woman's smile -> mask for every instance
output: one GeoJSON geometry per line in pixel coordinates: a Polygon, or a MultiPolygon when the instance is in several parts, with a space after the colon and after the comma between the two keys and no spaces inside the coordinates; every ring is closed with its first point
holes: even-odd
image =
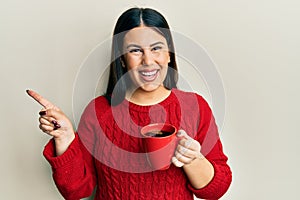
{"type": "Polygon", "coordinates": [[[159,70],[157,69],[153,70],[143,70],[139,71],[140,76],[143,81],[146,82],[151,82],[155,80],[157,78],[159,70]]]}

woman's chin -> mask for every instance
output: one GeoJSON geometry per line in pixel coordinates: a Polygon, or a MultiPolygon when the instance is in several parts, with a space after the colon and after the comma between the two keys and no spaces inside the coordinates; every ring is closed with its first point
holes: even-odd
{"type": "Polygon", "coordinates": [[[161,88],[161,84],[153,83],[145,83],[147,84],[142,84],[144,85],[140,86],[140,90],[144,91],[145,92],[152,92],[156,91],[161,88]]]}

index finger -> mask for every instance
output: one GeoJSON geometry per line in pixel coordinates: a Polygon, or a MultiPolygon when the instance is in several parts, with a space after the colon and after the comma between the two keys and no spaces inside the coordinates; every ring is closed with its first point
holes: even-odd
{"type": "Polygon", "coordinates": [[[26,90],[26,91],[28,94],[30,96],[45,108],[47,109],[52,108],[56,108],[56,106],[46,99],[37,93],[31,90],[26,90]]]}

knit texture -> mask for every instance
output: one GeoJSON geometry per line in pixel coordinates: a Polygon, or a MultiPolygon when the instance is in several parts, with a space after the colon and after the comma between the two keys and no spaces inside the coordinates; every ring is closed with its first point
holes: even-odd
{"type": "Polygon", "coordinates": [[[169,97],[157,105],[149,106],[140,106],[124,100],[119,106],[111,107],[104,97],[98,97],[89,103],[83,114],[74,140],[63,155],[56,157],[53,139],[45,146],[44,155],[52,167],[54,182],[65,199],[76,200],[89,196],[96,186],[95,199],[112,200],[144,200],[148,199],[155,200],[192,200],[194,193],[198,198],[209,199],[218,199],[226,192],[231,182],[231,172],[227,163],[227,158],[223,152],[216,125],[210,108],[205,100],[200,96],[194,93],[183,92],[174,88],[169,97]],[[148,163],[146,155],[143,149],[140,129],[148,123],[165,122],[175,125],[179,129],[183,129],[192,137],[200,142],[202,154],[212,163],[215,171],[212,181],[204,188],[196,189],[191,186],[183,170],[172,165],[166,170],[153,170],[148,163]]]}

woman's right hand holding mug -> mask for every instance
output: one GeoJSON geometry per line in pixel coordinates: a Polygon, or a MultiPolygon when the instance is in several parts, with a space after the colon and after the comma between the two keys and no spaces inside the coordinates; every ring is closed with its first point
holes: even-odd
{"type": "Polygon", "coordinates": [[[28,95],[30,96],[40,104],[44,107],[43,108],[39,113],[40,115],[39,120],[40,124],[39,127],[42,131],[51,136],[53,136],[54,142],[55,140],[56,155],[58,156],[63,154],[67,149],[74,139],[75,137],[74,130],[72,124],[68,118],[59,108],[43,97],[37,93],[31,90],[27,90],[28,95]]]}

